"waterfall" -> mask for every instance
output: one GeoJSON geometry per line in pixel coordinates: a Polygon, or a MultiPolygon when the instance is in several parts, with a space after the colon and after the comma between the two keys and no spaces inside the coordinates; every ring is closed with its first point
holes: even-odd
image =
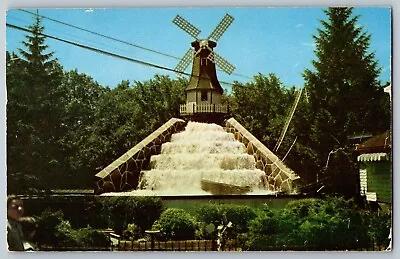
{"type": "Polygon", "coordinates": [[[151,170],[141,172],[139,183],[139,190],[133,191],[138,194],[173,195],[199,195],[222,194],[246,194],[256,193],[271,194],[265,188],[264,183],[265,173],[261,170],[255,168],[255,160],[253,156],[246,153],[244,144],[235,140],[233,134],[225,132],[220,125],[195,122],[188,122],[184,131],[171,135],[171,141],[163,144],[159,155],[152,156],[150,163],[151,170]]]}

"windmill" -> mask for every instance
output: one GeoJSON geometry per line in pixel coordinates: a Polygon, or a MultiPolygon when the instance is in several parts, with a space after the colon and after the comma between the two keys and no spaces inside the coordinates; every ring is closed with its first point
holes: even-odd
{"type": "Polygon", "coordinates": [[[229,108],[221,103],[221,99],[223,90],[218,80],[216,72],[216,65],[229,75],[234,71],[235,67],[215,52],[214,49],[217,45],[216,40],[217,42],[235,19],[230,15],[226,14],[216,27],[206,39],[199,39],[198,37],[201,31],[179,15],[177,15],[172,22],[195,39],[191,44],[192,48],[190,48],[176,66],[175,70],[179,73],[183,73],[192,61],[193,66],[189,83],[185,90],[187,99],[185,105],[181,105],[180,110],[181,115],[192,120],[212,121],[229,112],[229,108]]]}

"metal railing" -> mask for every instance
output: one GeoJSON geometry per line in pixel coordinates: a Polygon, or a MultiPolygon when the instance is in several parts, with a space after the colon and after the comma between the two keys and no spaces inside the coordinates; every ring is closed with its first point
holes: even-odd
{"type": "Polygon", "coordinates": [[[228,105],[218,104],[206,104],[188,103],[186,104],[180,105],[180,114],[183,115],[187,115],[199,113],[229,113],[229,107],[228,105]]]}
{"type": "MultiPolygon", "coordinates": [[[[121,251],[217,251],[217,244],[216,240],[181,240],[159,241],[157,240],[153,242],[149,241],[135,241],[121,240],[119,244],[118,250],[121,251]]],[[[225,243],[222,250],[225,251],[242,251],[236,240],[230,240],[225,243]]]]}

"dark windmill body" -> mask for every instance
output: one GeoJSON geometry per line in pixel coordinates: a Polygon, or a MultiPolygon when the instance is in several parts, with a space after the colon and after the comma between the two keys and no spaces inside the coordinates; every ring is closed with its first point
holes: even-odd
{"type": "Polygon", "coordinates": [[[218,80],[216,70],[216,65],[229,74],[233,73],[234,67],[213,51],[217,44],[215,41],[210,40],[210,38],[218,40],[233,21],[233,17],[227,14],[206,40],[197,39],[200,31],[188,22],[178,15],[173,21],[177,25],[182,29],[196,39],[191,43],[192,48],[188,50],[182,59],[177,65],[176,70],[182,72],[188,67],[191,61],[193,62],[191,77],[188,85],[185,90],[186,94],[186,104],[180,106],[180,115],[188,120],[196,121],[220,123],[228,115],[229,111],[228,105],[222,105],[222,99],[223,89],[218,80]]]}

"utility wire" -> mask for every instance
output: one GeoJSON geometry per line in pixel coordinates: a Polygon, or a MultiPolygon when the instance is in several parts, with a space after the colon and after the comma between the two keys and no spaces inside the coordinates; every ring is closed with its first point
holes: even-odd
{"type": "MultiPolygon", "coordinates": [[[[83,31],[102,37],[112,40],[129,45],[138,48],[155,53],[169,57],[174,58],[179,60],[180,59],[176,57],[171,55],[160,52],[144,47],[125,41],[118,39],[99,33],[89,30],[80,27],[67,23],[54,19],[48,17],[43,15],[38,15],[38,16],[51,21],[58,23],[83,31]]],[[[37,16],[37,14],[23,9],[17,9],[20,11],[28,13],[37,16]]]]}
{"type": "MultiPolygon", "coordinates": [[[[69,44],[85,49],[106,55],[126,60],[146,66],[152,67],[177,73],[190,76],[196,76],[191,74],[175,70],[170,68],[147,62],[128,57],[113,53],[103,50],[92,47],[78,43],[63,39],[48,34],[42,33],[38,33],[41,35],[45,37],[49,38],[69,44]]],[[[30,33],[34,32],[30,30],[29,29],[14,25],[7,23],[6,22],[6,26],[15,29],[30,33]]],[[[220,82],[227,85],[231,85],[233,86],[235,84],[227,82],[221,81],[220,82]]],[[[204,77],[199,77],[202,78],[206,78],[204,77]]]]}
{"type": "MultiPolygon", "coordinates": [[[[31,12],[27,10],[21,9],[17,9],[17,10],[37,16],[57,23],[77,29],[83,31],[102,37],[115,41],[135,47],[161,55],[168,57],[173,58],[177,60],[181,60],[181,58],[167,54],[151,49],[135,44],[122,40],[112,37],[96,32],[76,26],[65,22],[48,17],[43,15],[39,15],[36,13],[31,12]]],[[[254,78],[235,73],[231,73],[234,75],[245,78],[249,79],[253,79],[254,78]]],[[[216,70],[223,71],[219,69],[218,69],[216,70]]]]}

